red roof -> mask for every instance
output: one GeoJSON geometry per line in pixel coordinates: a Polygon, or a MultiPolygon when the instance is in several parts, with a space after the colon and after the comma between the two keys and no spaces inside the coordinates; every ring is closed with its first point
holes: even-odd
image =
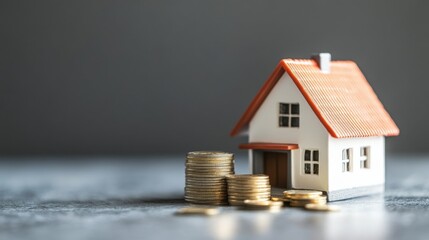
{"type": "Polygon", "coordinates": [[[381,136],[395,136],[399,134],[399,129],[383,106],[361,71],[353,61],[330,61],[330,73],[323,73],[318,66],[315,60],[282,59],[272,74],[255,97],[246,111],[231,132],[231,136],[237,135],[243,128],[247,126],[272,89],[284,73],[287,72],[324,126],[331,135],[337,138],[358,137],[381,136]]]}

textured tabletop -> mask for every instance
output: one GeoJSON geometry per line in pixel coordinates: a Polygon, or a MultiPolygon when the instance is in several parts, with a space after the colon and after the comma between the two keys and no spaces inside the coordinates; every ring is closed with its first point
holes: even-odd
{"type": "MultiPolygon", "coordinates": [[[[104,158],[69,159],[65,164],[64,159],[46,158],[34,159],[30,162],[12,163],[0,162],[0,239],[103,239],[300,239],[428,239],[429,231],[429,157],[387,156],[387,176],[386,192],[384,196],[379,195],[337,202],[342,208],[341,212],[329,213],[309,212],[294,208],[285,208],[278,213],[238,210],[233,207],[222,207],[219,215],[210,217],[196,216],[177,216],[173,214],[177,209],[188,205],[183,200],[184,174],[184,156],[175,157],[148,157],[120,159],[104,158]]],[[[247,173],[246,156],[236,159],[236,173],[247,173]]]]}

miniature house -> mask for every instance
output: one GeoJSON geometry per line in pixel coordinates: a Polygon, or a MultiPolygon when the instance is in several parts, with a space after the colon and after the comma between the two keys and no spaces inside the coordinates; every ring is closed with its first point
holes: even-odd
{"type": "Polygon", "coordinates": [[[240,145],[240,149],[248,149],[250,170],[253,174],[261,173],[269,175],[271,186],[278,189],[310,189],[325,191],[329,201],[337,200],[383,192],[385,177],[385,137],[399,135],[399,129],[391,118],[356,64],[352,61],[331,61],[330,53],[322,53],[310,59],[283,59],[262,87],[232,131],[230,135],[248,134],[249,143],[240,145]]]}

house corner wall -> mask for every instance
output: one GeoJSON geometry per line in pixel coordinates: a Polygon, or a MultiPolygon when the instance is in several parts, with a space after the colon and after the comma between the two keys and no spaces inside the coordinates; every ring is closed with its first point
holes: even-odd
{"type": "Polygon", "coordinates": [[[345,138],[341,139],[330,137],[329,138],[329,158],[328,181],[328,191],[332,192],[333,191],[373,186],[384,185],[385,179],[385,138],[381,136],[379,137],[353,138],[345,138]],[[342,172],[342,151],[349,148],[352,149],[351,170],[350,172],[342,172]],[[360,167],[360,163],[361,155],[360,151],[361,147],[370,147],[369,152],[369,167],[368,169],[360,167]]]}

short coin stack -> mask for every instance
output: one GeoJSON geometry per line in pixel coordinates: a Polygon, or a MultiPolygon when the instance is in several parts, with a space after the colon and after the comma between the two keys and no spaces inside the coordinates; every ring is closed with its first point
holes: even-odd
{"type": "Polygon", "coordinates": [[[228,193],[228,201],[230,205],[244,205],[245,200],[250,200],[269,201],[271,194],[271,188],[269,184],[269,177],[266,175],[258,174],[254,175],[250,174],[245,174],[241,175],[227,175],[228,193]]]}
{"type": "Polygon", "coordinates": [[[187,154],[185,175],[186,173],[185,199],[186,201],[197,204],[218,205],[224,205],[228,204],[227,197],[227,187],[225,177],[227,175],[234,174],[234,155],[231,153],[207,151],[197,151],[195,152],[190,152],[187,154]]]}
{"type": "Polygon", "coordinates": [[[307,203],[308,204],[312,204],[325,205],[327,201],[327,197],[322,194],[324,193],[320,191],[304,190],[286,190],[288,191],[284,191],[284,198],[289,201],[289,205],[292,207],[305,207],[307,203]]]}

